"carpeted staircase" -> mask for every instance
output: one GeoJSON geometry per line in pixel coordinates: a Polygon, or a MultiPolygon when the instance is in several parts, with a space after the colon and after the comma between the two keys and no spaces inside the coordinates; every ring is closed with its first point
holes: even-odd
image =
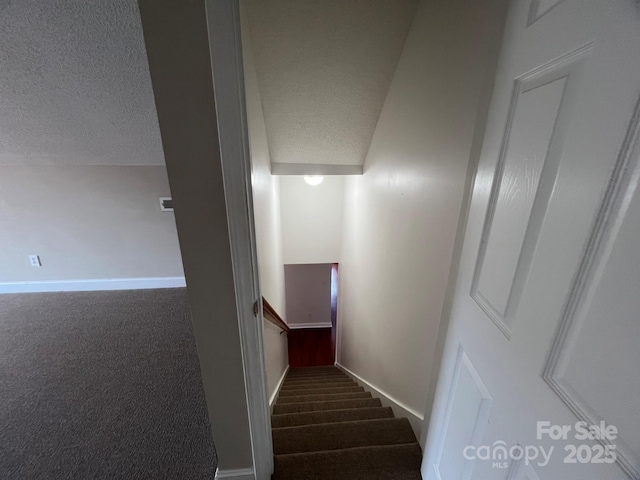
{"type": "Polygon", "coordinates": [[[314,479],[351,480],[420,480],[421,450],[407,418],[395,419],[390,407],[382,407],[380,400],[374,398],[335,366],[291,369],[287,375],[273,409],[272,426],[275,468],[272,480],[310,480],[314,479]]]}

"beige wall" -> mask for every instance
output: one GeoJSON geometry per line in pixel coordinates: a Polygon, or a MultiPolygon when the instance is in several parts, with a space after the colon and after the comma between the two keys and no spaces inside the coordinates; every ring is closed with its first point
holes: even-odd
{"type": "Polygon", "coordinates": [[[497,52],[504,6],[502,1],[439,0],[420,3],[366,159],[364,176],[348,178],[345,190],[344,234],[340,267],[339,330],[339,362],[421,418],[424,414],[457,227],[479,108],[485,104],[490,91],[488,71],[497,52]]]}
{"type": "Polygon", "coordinates": [[[290,326],[304,327],[305,325],[309,327],[327,326],[331,326],[331,276],[332,264],[295,264],[285,266],[285,279],[287,320],[290,326]]]}
{"type": "Polygon", "coordinates": [[[159,197],[170,195],[165,166],[2,166],[0,172],[0,283],[47,281],[164,277],[183,277],[183,272],[173,212],[161,212],[159,197]],[[31,267],[27,255],[40,255],[42,267],[31,267]]]}
{"type": "MultiPolygon", "coordinates": [[[[282,243],[279,178],[270,174],[270,158],[261,100],[256,73],[250,34],[246,21],[246,14],[241,3],[241,19],[245,81],[245,88],[250,149],[254,214],[257,248],[259,276],[261,293],[284,319],[285,317],[285,291],[282,243]]],[[[270,399],[275,392],[279,381],[288,366],[288,348],[286,335],[280,335],[281,330],[269,322],[265,321],[263,335],[268,395],[270,399]]]]}
{"type": "Polygon", "coordinates": [[[189,301],[211,426],[218,458],[218,467],[222,470],[253,469],[253,458],[245,382],[225,200],[210,56],[205,2],[158,2],[154,0],[139,0],[143,28],[168,175],[174,200],[177,229],[181,248],[189,301]]]}
{"type": "Polygon", "coordinates": [[[334,263],[339,260],[341,247],[343,208],[344,177],[338,176],[325,176],[323,182],[316,186],[307,185],[302,176],[280,176],[280,183],[282,220],[283,258],[285,264],[318,263],[334,263]]]}

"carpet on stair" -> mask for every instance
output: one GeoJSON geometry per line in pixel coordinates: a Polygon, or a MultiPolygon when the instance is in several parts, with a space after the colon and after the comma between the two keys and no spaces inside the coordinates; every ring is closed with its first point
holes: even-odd
{"type": "Polygon", "coordinates": [[[364,408],[356,408],[336,410],[329,410],[288,414],[272,415],[272,427],[275,428],[337,422],[383,418],[393,418],[393,413],[390,407],[368,407],[364,408]]]}
{"type": "Polygon", "coordinates": [[[325,375],[325,376],[336,375],[344,375],[344,373],[339,370],[326,370],[316,369],[309,371],[301,371],[302,369],[293,368],[287,373],[287,377],[292,378],[313,377],[325,375]]]}
{"type": "Polygon", "coordinates": [[[346,374],[339,373],[341,374],[321,374],[309,376],[302,376],[302,375],[291,377],[287,377],[285,381],[286,382],[316,381],[329,380],[338,380],[342,379],[351,380],[346,374]]]}
{"type": "Polygon", "coordinates": [[[328,382],[324,383],[292,384],[287,385],[283,385],[280,391],[280,394],[287,391],[294,390],[305,390],[309,389],[311,390],[327,388],[346,388],[354,386],[359,386],[354,382],[328,382]]]}
{"type": "Polygon", "coordinates": [[[291,403],[299,403],[323,401],[327,401],[349,399],[355,399],[370,398],[372,393],[366,392],[357,392],[353,393],[342,393],[326,394],[304,395],[286,396],[277,398],[279,404],[291,403]]]}
{"type": "Polygon", "coordinates": [[[273,480],[374,480],[421,480],[420,468],[422,453],[418,442],[409,444],[386,446],[362,447],[350,449],[285,455],[275,455],[274,460],[274,471],[273,480]]]}
{"type": "Polygon", "coordinates": [[[386,418],[335,423],[276,428],[272,429],[274,454],[284,454],[331,450],[364,446],[387,445],[411,443],[415,440],[415,436],[407,418],[386,418]]]}
{"type": "Polygon", "coordinates": [[[280,397],[308,395],[327,394],[352,393],[364,392],[363,387],[355,386],[339,387],[334,387],[336,386],[322,388],[312,389],[291,389],[280,392],[280,397]]]}
{"type": "Polygon", "coordinates": [[[382,407],[380,399],[374,398],[342,371],[335,367],[294,368],[288,372],[273,409],[272,424],[275,470],[272,480],[307,479],[366,480],[419,480],[422,453],[408,419],[395,417],[390,407],[382,407]]]}
{"type": "Polygon", "coordinates": [[[316,411],[341,409],[350,408],[355,408],[378,407],[382,406],[380,399],[368,398],[364,399],[341,400],[329,401],[310,402],[293,404],[283,404],[275,403],[273,410],[273,414],[298,413],[316,411]]]}
{"type": "Polygon", "coordinates": [[[345,385],[350,385],[355,383],[347,378],[327,379],[320,380],[305,380],[286,382],[283,384],[281,389],[285,389],[296,387],[313,385],[313,386],[336,385],[340,384],[345,385]]]}
{"type": "Polygon", "coordinates": [[[282,388],[279,393],[282,394],[287,392],[298,391],[311,391],[342,388],[342,389],[349,388],[363,388],[355,383],[348,383],[344,382],[342,383],[331,383],[323,384],[290,386],[287,388],[282,388]]]}
{"type": "Polygon", "coordinates": [[[301,384],[322,383],[339,382],[343,382],[356,383],[351,379],[345,375],[332,375],[328,376],[324,375],[323,376],[311,377],[303,377],[291,379],[286,379],[283,384],[283,386],[291,384],[301,384]]]}

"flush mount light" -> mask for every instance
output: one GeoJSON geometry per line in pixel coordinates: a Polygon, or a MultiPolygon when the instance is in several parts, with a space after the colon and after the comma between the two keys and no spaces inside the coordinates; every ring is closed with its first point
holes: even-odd
{"type": "Polygon", "coordinates": [[[311,176],[304,176],[304,179],[306,183],[310,185],[315,186],[319,185],[323,180],[323,176],[313,175],[311,176]]]}

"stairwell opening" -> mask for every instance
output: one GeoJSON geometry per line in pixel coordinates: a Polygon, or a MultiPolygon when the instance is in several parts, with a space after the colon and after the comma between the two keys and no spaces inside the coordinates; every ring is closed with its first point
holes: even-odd
{"type": "Polygon", "coordinates": [[[324,263],[318,264],[291,264],[285,265],[285,282],[286,314],[287,322],[291,330],[288,334],[288,352],[289,364],[291,368],[326,366],[335,364],[338,281],[338,264],[324,263]]]}

